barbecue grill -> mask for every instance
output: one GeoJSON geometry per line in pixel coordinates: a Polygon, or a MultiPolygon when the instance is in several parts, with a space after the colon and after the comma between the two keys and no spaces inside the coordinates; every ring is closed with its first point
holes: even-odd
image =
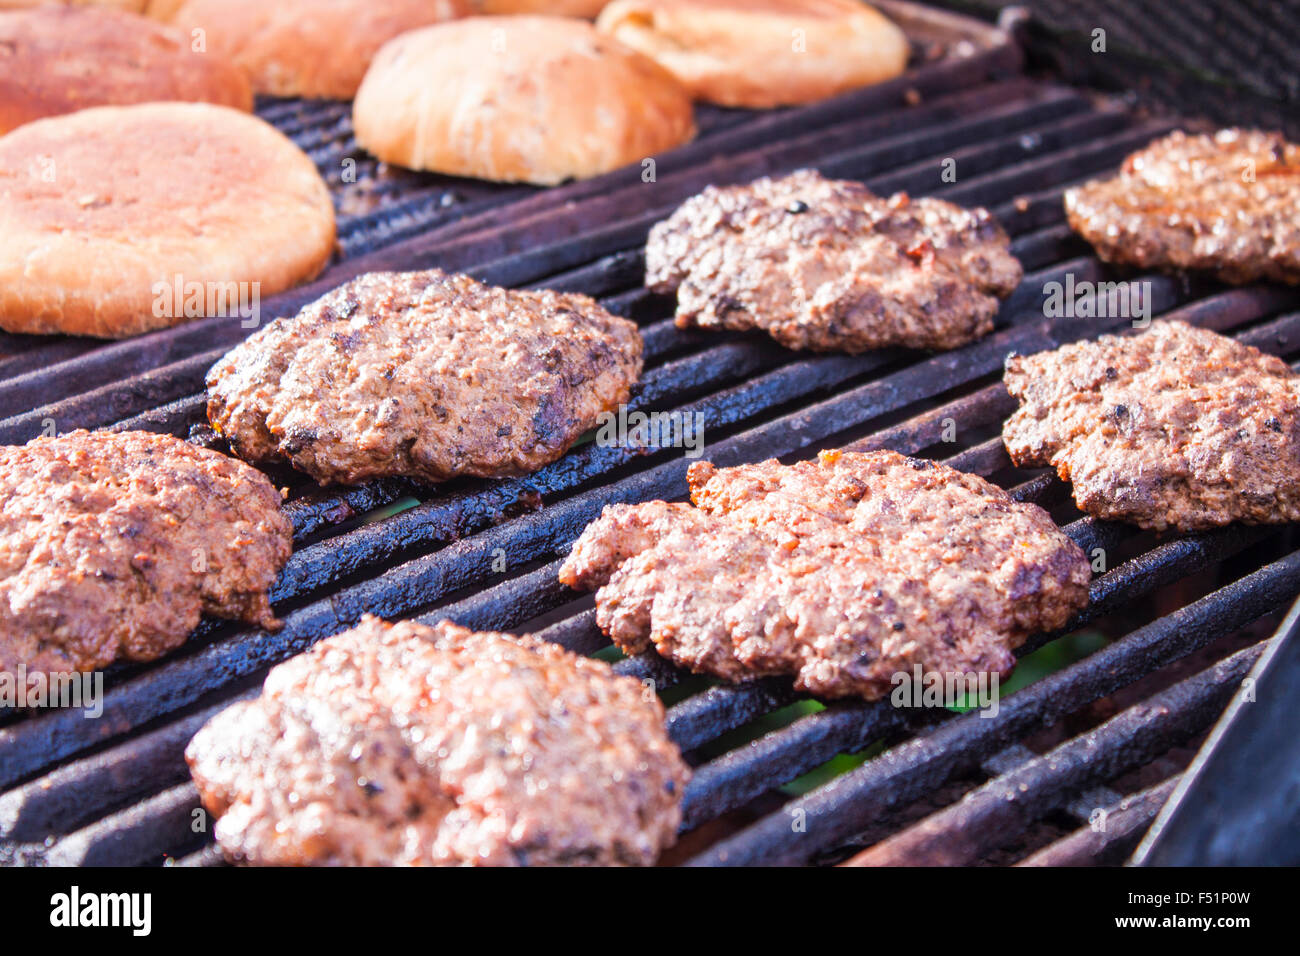
{"type": "MultiPolygon", "coordinates": [[[[648,362],[631,408],[703,414],[707,459],[722,467],[774,457],[793,462],[830,447],[883,448],[945,460],[1043,506],[1096,563],[1090,606],[1060,634],[1038,635],[1020,653],[1033,654],[1086,627],[1109,636],[1103,647],[1003,698],[996,717],[859,702],[812,705],[784,679],[716,686],[647,655],[618,660],[616,671],[652,681],[669,703],[668,730],[696,770],[685,796],[682,840],[664,861],[689,865],[943,863],[1087,864],[1123,862],[1174,789],[1198,739],[1214,722],[1263,652],[1276,614],[1300,594],[1300,543],[1291,527],[1233,527],[1201,534],[1161,535],[1081,516],[1054,475],[1013,468],[997,434],[1014,404],[999,382],[1002,360],[1125,327],[1125,317],[1051,318],[1043,313],[1045,283],[1116,278],[1064,224],[1064,187],[1114,169],[1122,158],[1181,121],[1133,112],[1123,102],[1021,75],[1019,50],[1005,30],[903,4],[880,3],[914,38],[917,60],[904,78],[811,107],[761,114],[704,108],[699,141],[658,158],[653,183],[636,168],[544,191],[384,170],[358,152],[345,105],[268,100],[258,108],[314,158],[335,190],[340,214],[339,258],[317,282],[262,302],[266,318],[286,314],[350,277],[373,269],[456,268],[495,284],[584,291],[642,326],[648,362]],[[808,165],[886,193],[900,190],[993,209],[1027,272],[986,339],[941,355],[891,349],[854,357],[787,352],[760,335],[676,330],[670,301],[641,287],[647,229],[704,185],[739,182],[808,165]],[[955,160],[956,181],[944,181],[945,160],[955,160]]],[[[540,634],[581,654],[605,649],[591,601],[556,582],[559,558],[606,503],[685,498],[687,460],[680,451],[585,445],[530,476],[500,481],[464,480],[433,488],[398,479],[327,491],[287,469],[272,476],[288,489],[296,551],[270,596],[286,627],[273,634],[207,619],[183,648],[155,663],[109,669],[102,718],[60,710],[0,716],[0,861],[57,864],[220,864],[209,834],[193,828],[197,797],[180,754],[191,736],[215,711],[256,693],[269,667],[356,622],[363,613],[540,634]]],[[[145,428],[221,448],[204,417],[203,372],[248,331],[235,319],[209,319],[119,342],[0,336],[0,442],[21,443],[50,428],[145,428]]],[[[1300,357],[1300,291],[1265,285],[1236,288],[1156,274],[1126,276],[1149,284],[1154,312],[1215,329],[1295,363],[1300,357]]]]}

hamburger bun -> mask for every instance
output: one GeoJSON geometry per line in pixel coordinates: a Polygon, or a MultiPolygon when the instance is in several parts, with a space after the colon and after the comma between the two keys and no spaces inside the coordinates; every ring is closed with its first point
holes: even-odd
{"type": "Polygon", "coordinates": [[[476,17],[407,33],[386,45],[376,57],[354,102],[353,119],[358,143],[383,161],[411,168],[498,181],[554,184],[570,178],[586,178],[635,162],[690,140],[695,132],[690,95],[668,72],[649,59],[600,34],[586,20],[521,16],[517,17],[476,17]]]}
{"type": "Polygon", "coordinates": [[[594,18],[609,0],[474,0],[475,13],[491,15],[536,14],[558,16],[594,18]]]}
{"type": "Polygon", "coordinates": [[[0,0],[0,10],[24,10],[48,7],[94,7],[111,9],[139,14],[145,14],[149,5],[148,0],[0,0]]]}
{"type": "Polygon", "coordinates": [[[316,275],[331,255],[336,231],[329,192],[311,160],[276,129],[256,117],[222,106],[194,103],[152,103],[128,106],[106,106],[34,121],[0,137],[0,328],[17,333],[60,333],[117,338],[179,323],[208,313],[235,314],[229,296],[256,302],[316,275]]]}
{"type": "Polygon", "coordinates": [[[140,16],[109,9],[59,6],[0,13],[0,49],[4,49],[4,70],[0,75],[0,135],[33,120],[95,106],[173,100],[213,102],[249,112],[253,104],[250,86],[242,71],[218,56],[193,52],[185,34],[140,16]]]}
{"type": "Polygon", "coordinates": [[[352,99],[376,51],[392,38],[407,31],[471,13],[470,0],[184,0],[168,21],[188,33],[201,29],[209,51],[229,58],[249,74],[255,92],[288,97],[352,99]]]}
{"type": "Polygon", "coordinates": [[[597,29],[657,60],[686,84],[696,98],[730,107],[765,108],[809,103],[899,76],[906,66],[911,48],[903,31],[874,9],[855,0],[615,0],[604,8],[597,21],[597,29]]]}
{"type": "Polygon", "coordinates": [[[167,20],[185,0],[0,0],[0,10],[23,10],[46,7],[108,9],[131,13],[159,20],[167,20]]]}

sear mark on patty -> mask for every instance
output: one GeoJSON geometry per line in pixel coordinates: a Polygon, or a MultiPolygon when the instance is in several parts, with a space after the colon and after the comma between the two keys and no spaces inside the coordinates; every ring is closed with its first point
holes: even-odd
{"type": "Polygon", "coordinates": [[[280,509],[281,496],[266,477],[244,463],[166,435],[138,432],[74,432],[0,450],[0,671],[62,673],[100,669],[118,660],[149,661],[181,645],[204,613],[269,628],[277,627],[266,593],[291,553],[291,525],[280,509]]]}
{"type": "Polygon", "coordinates": [[[985,209],[968,210],[934,198],[909,199],[904,193],[881,199],[856,182],[827,180],[814,171],[802,170],[779,179],[763,178],[744,186],[709,187],[652,229],[647,245],[647,286],[658,293],[678,293],[677,325],[687,327],[764,330],[787,348],[855,353],[888,346],[950,349],[989,333],[1000,298],[1011,294],[1023,276],[1019,262],[1009,254],[1009,238],[985,209]]]}
{"type": "Polygon", "coordinates": [[[1011,459],[1019,466],[1053,466],[1063,480],[1071,482],[1079,509],[1101,518],[1126,521],[1150,529],[1202,530],[1238,521],[1255,524],[1300,521],[1300,378],[1282,361],[1214,332],[1175,321],[1158,321],[1140,336],[1107,336],[1031,356],[1014,356],[1006,362],[1005,382],[1022,406],[1005,423],[1003,437],[1011,459]]]}
{"type": "Polygon", "coordinates": [[[1233,128],[1210,135],[1190,135],[1178,130],[1126,158],[1117,176],[1070,189],[1064,196],[1069,225],[1093,245],[1102,260],[1144,268],[1205,270],[1224,281],[1239,284],[1264,279],[1300,284],[1300,147],[1276,133],[1233,128]]]}
{"type": "Polygon", "coordinates": [[[881,698],[890,692],[895,674],[911,674],[915,664],[934,673],[1009,672],[1014,664],[1013,650],[1031,633],[1060,627],[1087,602],[1090,567],[1082,552],[1037,505],[1022,504],[977,476],[885,451],[863,453],[822,452],[817,460],[786,466],[774,461],[723,469],[697,462],[688,472],[692,504],[657,502],[609,506],[578,540],[559,574],[569,587],[596,591],[597,619],[602,630],[628,654],[654,649],[681,666],[736,682],[771,675],[794,675],[796,686],[823,697],[881,698]]]}
{"type": "Polygon", "coordinates": [[[235,704],[209,721],[185,751],[204,804],[218,818],[214,835],[230,860],[266,865],[476,865],[651,864],[675,839],[688,769],[665,731],[663,706],[637,680],[615,675],[608,665],[534,638],[472,632],[445,621],[432,627],[406,622],[393,625],[368,615],[358,627],[333,637],[271,671],[259,698],[235,704]]]}
{"type": "Polygon", "coordinates": [[[642,368],[642,343],[635,324],[612,315],[587,296],[549,291],[515,291],[484,285],[468,276],[433,271],[364,274],[305,307],[295,318],[279,318],[224,356],[208,374],[208,417],[238,456],[257,463],[283,458],[324,484],[353,484],[384,476],[405,476],[438,483],[460,475],[498,477],[525,474],[557,459],[606,412],[625,402],[642,368]]]}

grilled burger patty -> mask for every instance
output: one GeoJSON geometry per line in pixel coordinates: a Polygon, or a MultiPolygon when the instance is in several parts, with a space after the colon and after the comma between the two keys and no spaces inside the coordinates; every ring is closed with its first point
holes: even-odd
{"type": "Polygon", "coordinates": [[[224,356],[208,374],[208,418],[240,457],[257,462],[284,458],[322,483],[352,484],[376,477],[401,475],[437,482],[460,475],[503,476],[527,473],[559,458],[605,412],[626,401],[642,367],[642,342],[634,324],[610,314],[587,296],[547,291],[513,291],[485,285],[468,276],[433,271],[367,274],[347,283],[305,307],[295,318],[279,318],[224,356]]]}
{"type": "Polygon", "coordinates": [[[803,170],[779,179],[764,178],[744,186],[705,189],[652,229],[646,247],[647,287],[662,293],[677,292],[677,326],[741,330],[762,329],[787,348],[855,353],[887,346],[950,349],[989,333],[1001,298],[1011,294],[1023,276],[1020,264],[1010,253],[1007,235],[985,209],[968,210],[934,198],[912,199],[901,193],[884,200],[857,182],[827,180],[815,171],[803,170]]]}
{"type": "Polygon", "coordinates": [[[473,632],[446,622],[431,627],[370,618],[272,670],[258,699],[235,704],[212,719],[194,738],[185,753],[205,806],[218,818],[215,837],[229,858],[258,864],[381,865],[458,864],[491,865],[649,864],[675,839],[687,769],[665,731],[663,707],[636,679],[615,676],[608,665],[533,638],[473,632]]]}
{"type": "Polygon", "coordinates": [[[1228,128],[1212,136],[1174,132],[1125,159],[1118,176],[1067,190],[1064,199],[1070,225],[1094,246],[1101,259],[1140,267],[1208,270],[1224,282],[1243,283],[1264,279],[1300,283],[1300,147],[1276,133],[1228,128]]]}
{"type": "Polygon", "coordinates": [[[1052,465],[1063,479],[1072,482],[1078,508],[1097,517],[1131,522],[1145,528],[1204,529],[1233,522],[1270,523],[1300,521],[1300,378],[1283,361],[1213,332],[1173,321],[1159,321],[1143,334],[1130,337],[1110,336],[1031,356],[1014,356],[1007,361],[1005,381],[1022,406],[1005,424],[1004,441],[1014,463],[1024,466],[1052,465]]]}
{"type": "Polygon", "coordinates": [[[1061,627],[1087,601],[1090,567],[1081,550],[1036,506],[1016,502],[985,480],[930,462],[879,451],[867,453],[822,452],[818,460],[786,466],[774,461],[723,469],[701,462],[689,468],[692,505],[655,502],[611,506],[582,534],[560,571],[560,581],[578,589],[597,589],[597,618],[600,628],[629,654],[654,648],[679,665],[734,681],[777,674],[794,674],[796,686],[824,697],[880,698],[890,691],[895,676],[920,665],[926,673],[1010,672],[1014,648],[1033,632],[1061,627]]]}
{"type": "Polygon", "coordinates": [[[291,551],[291,525],[280,509],[281,496],[265,476],[243,463],[163,434],[78,431],[0,450],[0,670],[57,673],[102,669],[117,659],[149,661],[182,644],[204,613],[267,627],[277,626],[266,593],[291,551]]]}

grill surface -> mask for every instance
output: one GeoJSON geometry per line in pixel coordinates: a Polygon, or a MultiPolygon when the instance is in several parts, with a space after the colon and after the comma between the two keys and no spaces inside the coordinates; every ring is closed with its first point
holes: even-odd
{"type": "Polygon", "coordinates": [[[1219,125],[1255,125],[1284,131],[1293,140],[1300,135],[1300,76],[1293,67],[1300,52],[1300,38],[1294,28],[1295,0],[1182,0],[1178,4],[1134,3],[1127,0],[933,0],[938,5],[991,20],[1010,15],[1032,63],[1071,83],[1127,93],[1141,103],[1191,116],[1205,116],[1219,125]],[[1098,29],[1105,31],[1105,52],[1095,49],[1098,29]]]}
{"type": "MultiPolygon", "coordinates": [[[[918,68],[901,82],[811,108],[759,117],[721,113],[702,142],[662,158],[653,184],[630,172],[537,194],[517,187],[467,187],[402,175],[358,190],[381,195],[385,210],[342,222],[344,259],[318,283],[263,304],[273,316],[370,267],[455,267],[500,284],[583,290],[642,325],[648,365],[631,407],[703,413],[709,461],[725,466],[774,456],[797,461],[825,447],[884,448],[945,459],[1043,505],[1087,552],[1105,557],[1087,610],[1063,632],[1030,640],[1026,655],[1087,626],[1113,638],[1100,649],[1003,699],[996,718],[850,702],[813,708],[782,679],[715,687],[648,656],[618,661],[619,672],[653,680],[670,701],[669,730],[697,770],[685,797],[684,838],[667,861],[693,864],[834,863],[866,848],[854,862],[1114,862],[1131,849],[1177,780],[1179,747],[1211,724],[1262,649],[1257,622],[1300,593],[1300,551],[1289,527],[1159,536],[1079,516],[1054,476],[1013,469],[996,434],[1013,403],[997,379],[1006,353],[1036,351],[1124,326],[1123,318],[1044,318],[1043,283],[1110,275],[1063,223],[1061,189],[1114,167],[1124,155],[1172,127],[1063,88],[1005,76],[1015,55],[995,45],[918,68]],[[865,182],[879,193],[901,190],[990,207],[1009,231],[1027,274],[987,339],[938,356],[892,349],[857,357],[787,353],[760,336],[676,330],[668,301],[640,287],[647,227],[708,182],[738,182],[803,165],[865,182]],[[778,789],[846,753],[871,757],[800,795],[778,789]],[[940,178],[947,158],[956,159],[957,182],[940,178]],[[1100,809],[1111,823],[1101,831],[1087,825],[1100,809]],[[410,229],[420,235],[379,248],[410,229]]],[[[275,635],[206,620],[186,646],[159,663],[110,669],[101,719],[60,711],[0,716],[0,857],[62,864],[218,863],[207,836],[191,829],[197,797],[180,756],[186,741],[212,712],[256,691],[268,667],[357,621],[363,612],[515,631],[533,630],[583,654],[606,648],[590,603],[557,584],[558,558],[606,503],[686,496],[682,454],[586,444],[534,475],[505,481],[459,481],[434,489],[399,480],[328,492],[287,471],[273,476],[288,487],[297,548],[271,596],[287,625],[275,635]]],[[[45,426],[145,428],[221,447],[203,421],[202,373],[247,329],[212,319],[120,343],[4,339],[0,364],[0,442],[25,442],[45,426]]],[[[1236,289],[1149,275],[1155,311],[1224,331],[1295,362],[1300,347],[1300,291],[1266,286],[1236,289]]],[[[337,107],[276,103],[262,111],[316,149],[323,167],[355,153],[337,107]]]]}

